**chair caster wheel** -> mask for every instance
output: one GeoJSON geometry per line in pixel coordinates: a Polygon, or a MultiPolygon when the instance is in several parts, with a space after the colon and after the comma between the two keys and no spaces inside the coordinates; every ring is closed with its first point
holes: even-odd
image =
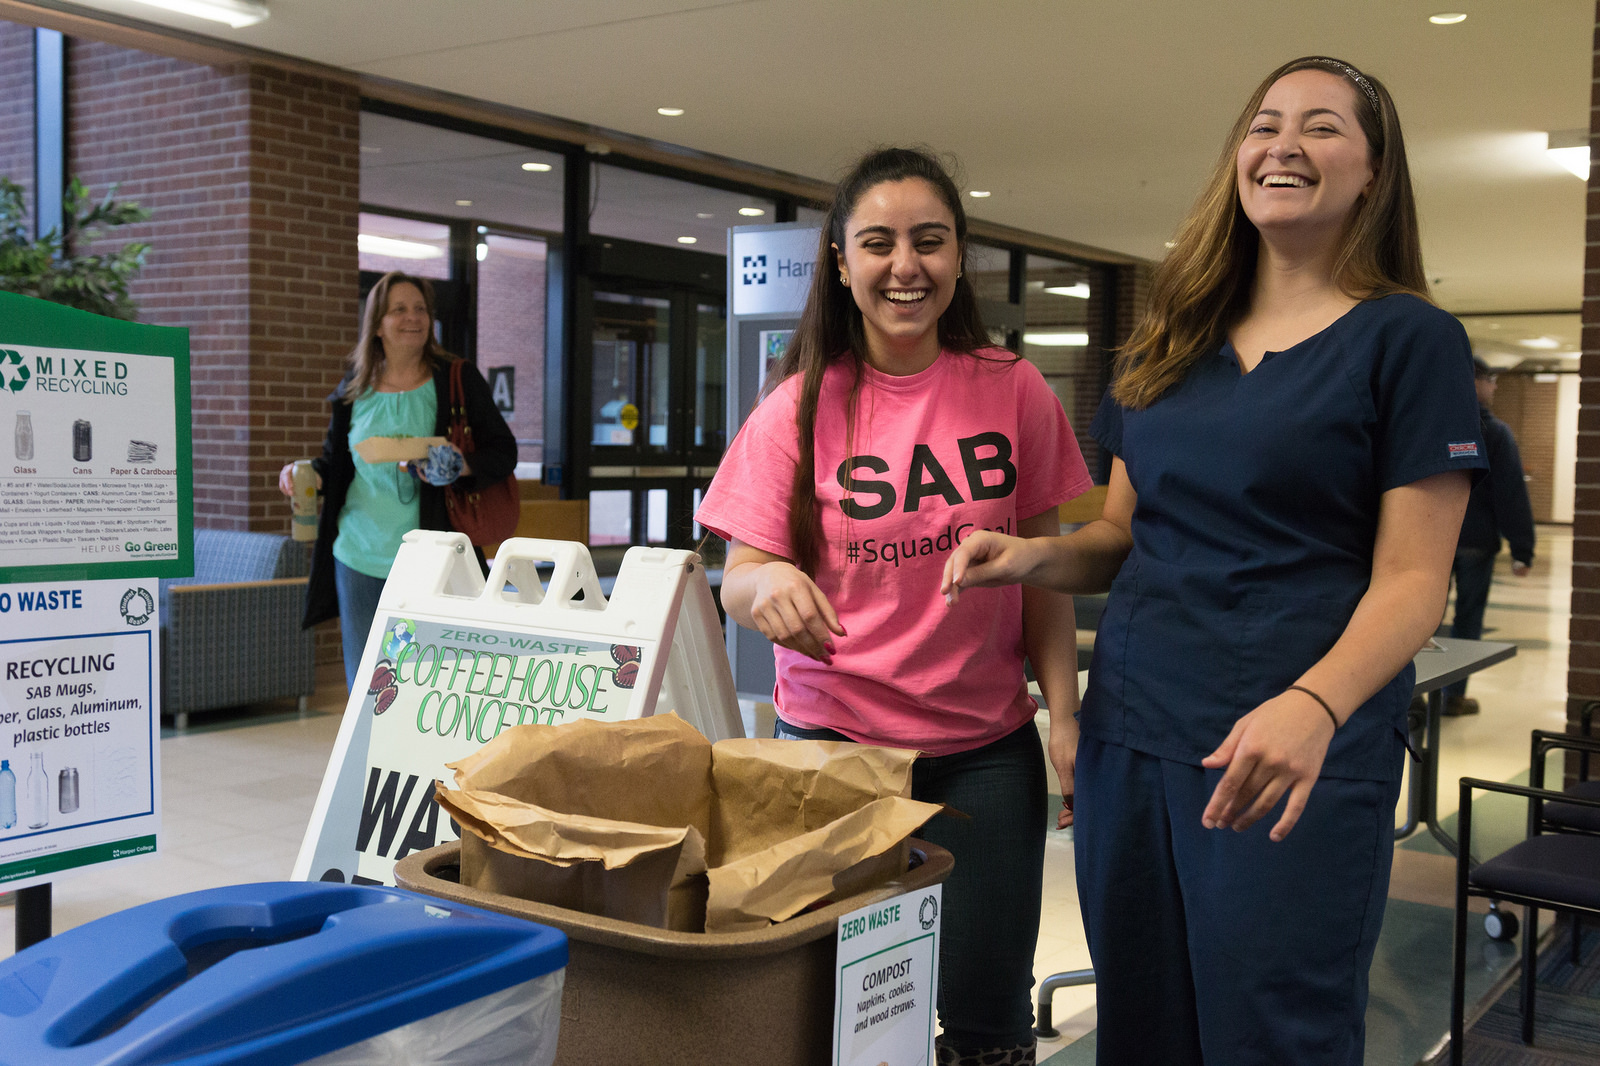
{"type": "Polygon", "coordinates": [[[1491,940],[1505,942],[1513,940],[1519,931],[1519,922],[1515,914],[1496,909],[1489,912],[1484,918],[1484,930],[1491,940]]]}

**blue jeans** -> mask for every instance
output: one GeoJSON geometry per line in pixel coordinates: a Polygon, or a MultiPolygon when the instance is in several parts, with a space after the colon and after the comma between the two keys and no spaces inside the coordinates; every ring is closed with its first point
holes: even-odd
{"type": "MultiPolygon", "coordinates": [[[[947,814],[937,815],[916,835],[951,852],[957,862],[943,887],[944,905],[940,947],[938,1009],[943,1028],[942,1043],[957,1050],[1012,1047],[1033,1042],[1032,974],[1042,895],[1042,867],[1047,818],[1047,781],[1042,746],[1031,720],[1008,735],[974,750],[951,755],[919,758],[913,766],[912,797],[920,801],[946,804],[970,818],[947,814]]],[[[777,738],[846,741],[851,739],[831,730],[797,728],[779,719],[774,734],[777,738]]]]}
{"type": "MultiPolygon", "coordinates": [[[[1497,551],[1473,548],[1458,548],[1454,558],[1453,571],[1456,589],[1455,606],[1450,636],[1457,638],[1480,640],[1497,551]]],[[[1464,679],[1445,688],[1444,695],[1446,699],[1465,696],[1468,682],[1464,679]]]]}
{"type": "Polygon", "coordinates": [[[356,686],[356,676],[386,579],[372,577],[352,569],[335,558],[335,582],[339,605],[341,636],[347,687],[352,692],[356,686]]]}

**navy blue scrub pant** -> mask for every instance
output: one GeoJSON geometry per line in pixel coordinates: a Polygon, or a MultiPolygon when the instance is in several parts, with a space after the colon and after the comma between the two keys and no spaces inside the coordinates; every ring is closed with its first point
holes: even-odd
{"type": "MultiPolygon", "coordinates": [[[[946,804],[965,815],[936,815],[916,835],[951,852],[955,859],[954,871],[942,887],[944,905],[941,925],[938,1006],[943,1045],[963,1051],[1033,1045],[1032,971],[1040,917],[1048,783],[1041,741],[1031,719],[1008,735],[976,749],[951,755],[919,758],[913,766],[912,798],[925,802],[946,804]]],[[[831,730],[799,728],[779,719],[774,736],[784,738],[847,741],[851,739],[831,730]]]]}
{"type": "MultiPolygon", "coordinates": [[[[1453,575],[1455,582],[1455,605],[1450,636],[1456,638],[1476,640],[1481,638],[1485,613],[1498,549],[1494,551],[1478,548],[1458,548],[1453,561],[1453,575]]],[[[1465,697],[1468,682],[1464,679],[1445,688],[1444,697],[1465,697]]]]}
{"type": "Polygon", "coordinates": [[[1223,772],[1175,762],[1086,737],[1080,742],[1075,775],[1075,856],[1078,887],[1097,984],[1097,1063],[1108,1066],[1362,1066],[1368,975],[1387,899],[1398,783],[1321,778],[1295,828],[1281,844],[1267,837],[1283,806],[1244,832],[1203,828],[1200,817],[1223,772]]]}

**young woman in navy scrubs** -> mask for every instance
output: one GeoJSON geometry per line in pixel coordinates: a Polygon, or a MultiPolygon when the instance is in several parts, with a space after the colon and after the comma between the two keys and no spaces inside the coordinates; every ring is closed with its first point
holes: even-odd
{"type": "Polygon", "coordinates": [[[1386,901],[1414,656],[1442,619],[1455,541],[1472,481],[1484,467],[1468,342],[1459,323],[1429,302],[1399,121],[1385,88],[1343,61],[1309,56],[1275,70],[1252,95],[1209,182],[1156,275],[1150,309],[1120,359],[1119,375],[1092,428],[1115,458],[1103,517],[1066,538],[1022,540],[984,533],[969,537],[946,565],[944,592],[1017,581],[1073,593],[1110,590],[1081,711],[1074,788],[1060,822],[1075,824],[1078,886],[1098,983],[1098,1062],[1118,1066],[1325,1066],[1362,1064],[1367,977],[1386,901]]]}

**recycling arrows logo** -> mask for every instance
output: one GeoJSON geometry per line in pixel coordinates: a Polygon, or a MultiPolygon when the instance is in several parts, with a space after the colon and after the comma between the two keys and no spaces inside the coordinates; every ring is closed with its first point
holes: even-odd
{"type": "Polygon", "coordinates": [[[14,350],[0,349],[0,387],[15,392],[21,391],[32,376],[21,354],[14,350]]]}

